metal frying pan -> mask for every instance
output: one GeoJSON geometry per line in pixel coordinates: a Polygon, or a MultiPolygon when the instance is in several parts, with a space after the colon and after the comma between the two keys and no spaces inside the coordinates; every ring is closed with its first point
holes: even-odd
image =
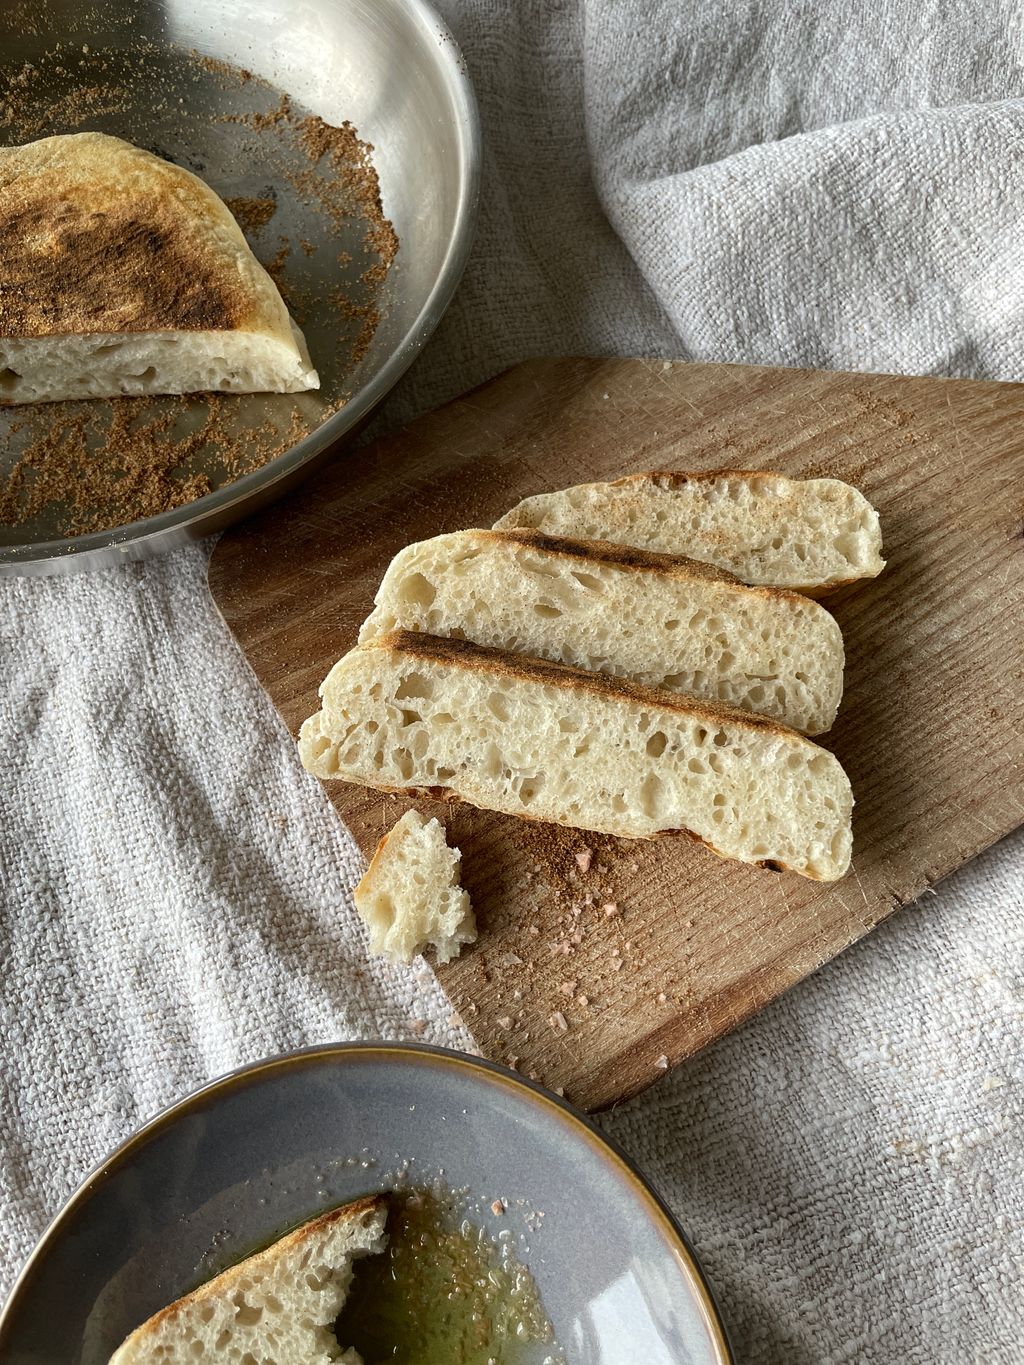
{"type": "Polygon", "coordinates": [[[95,130],[116,134],[195,171],[232,205],[258,257],[272,270],[306,336],[323,385],[318,394],[224,396],[212,406],[208,398],[119,400],[82,403],[0,408],[0,484],[22,461],[22,487],[30,487],[37,464],[77,441],[96,460],[118,463],[108,432],[158,431],[186,452],[167,478],[201,494],[194,500],[112,529],[93,529],[118,512],[116,498],[96,507],[55,497],[36,507],[24,500],[0,527],[0,573],[54,573],[101,566],[141,557],[217,530],[279,495],[359,424],[408,367],[443,314],[466,262],[475,215],[480,155],[476,105],[460,54],[444,25],[423,0],[111,0],[93,5],[72,0],[16,0],[0,9],[0,144],[11,145],[56,133],[95,130]],[[354,196],[305,133],[308,114],[335,126],[349,120],[372,149],[384,216],[393,224],[401,246],[390,269],[373,269],[374,211],[354,196]]]}

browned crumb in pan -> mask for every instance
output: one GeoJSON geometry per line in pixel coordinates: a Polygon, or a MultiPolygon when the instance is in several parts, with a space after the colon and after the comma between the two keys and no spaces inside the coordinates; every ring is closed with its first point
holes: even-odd
{"type": "Polygon", "coordinates": [[[244,84],[253,80],[253,74],[245,68],[237,67],[225,61],[207,54],[200,53],[193,48],[190,54],[196,64],[209,74],[217,76],[230,83],[239,84],[244,84]]]}
{"type": "MultiPolygon", "coordinates": [[[[0,101],[0,128],[14,130],[19,141],[26,141],[49,135],[53,130],[79,127],[89,120],[121,112],[128,97],[125,86],[103,83],[77,88],[58,98],[44,112],[26,116],[22,113],[17,95],[19,87],[13,81],[5,93],[7,97],[0,101]]],[[[34,68],[28,65],[25,69],[30,80],[34,72],[34,68]]],[[[27,80],[21,88],[27,88],[27,80]]]]}
{"type": "Polygon", "coordinates": [[[364,358],[371,344],[381,320],[381,313],[374,303],[356,303],[343,291],[338,291],[331,299],[332,305],[341,317],[359,324],[351,349],[352,363],[357,364],[364,358]]]}
{"type": "Polygon", "coordinates": [[[245,233],[257,232],[267,224],[275,214],[277,207],[276,201],[270,197],[234,197],[225,200],[226,205],[245,233]]]}
{"type": "Polygon", "coordinates": [[[353,125],[347,122],[338,127],[327,124],[320,117],[311,115],[297,122],[299,140],[313,169],[292,178],[296,188],[319,199],[328,213],[339,224],[352,216],[352,207],[359,211],[367,224],[363,245],[366,255],[374,257],[361,278],[368,282],[385,277],[399,250],[399,241],[392,224],[383,214],[378,177],[372,161],[373,145],[360,139],[353,125]],[[324,186],[333,187],[334,193],[326,192],[324,186]],[[338,187],[348,193],[337,195],[338,187]]]}
{"type": "Polygon", "coordinates": [[[223,116],[223,122],[241,124],[257,132],[261,132],[293,121],[291,101],[287,94],[282,93],[276,106],[268,111],[248,112],[240,115],[232,114],[223,116]]]}
{"type": "Polygon", "coordinates": [[[268,459],[289,449],[308,429],[296,408],[282,430],[269,421],[253,432],[251,445],[239,444],[223,426],[227,399],[212,395],[201,398],[206,410],[197,418],[197,400],[189,396],[161,398],[156,416],[154,400],[125,397],[100,406],[84,401],[54,405],[54,419],[46,431],[30,443],[0,489],[0,521],[15,525],[35,519],[52,502],[64,503],[67,535],[81,535],[165,512],[213,491],[210,475],[191,466],[212,446],[220,451],[224,472],[231,480],[253,471],[268,459]]]}

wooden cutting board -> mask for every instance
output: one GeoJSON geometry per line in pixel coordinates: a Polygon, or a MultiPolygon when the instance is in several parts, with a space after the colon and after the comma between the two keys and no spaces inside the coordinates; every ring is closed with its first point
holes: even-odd
{"type": "MultiPolygon", "coordinates": [[[[480,942],[437,975],[485,1054],[542,1079],[588,1109],[608,1106],[639,1091],[674,1064],[725,1033],[1024,819],[1024,386],[646,361],[566,359],[527,362],[388,438],[340,456],[329,470],[219,542],[209,577],[219,608],[292,732],[317,708],[317,686],[337,657],[352,645],[389,559],[406,543],[453,529],[488,525],[524,495],[649,468],[767,468],[794,475],[842,477],[860,487],[880,511],[888,566],[882,578],[846,589],[827,600],[844,630],[847,652],[846,691],[838,722],[824,742],[841,757],[856,793],[854,866],[848,877],[832,887],[721,861],[686,839],[628,843],[421,800],[416,805],[443,818],[463,854],[463,878],[478,912],[480,942]],[[591,869],[582,873],[575,855],[592,849],[591,869]]],[[[409,802],[334,783],[330,799],[367,853],[409,802]]]]}

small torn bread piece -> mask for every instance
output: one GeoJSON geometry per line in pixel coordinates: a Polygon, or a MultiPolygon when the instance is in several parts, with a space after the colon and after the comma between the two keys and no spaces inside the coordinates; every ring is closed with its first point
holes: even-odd
{"type": "Polygon", "coordinates": [[[0,148],[0,404],[14,404],[84,398],[200,392],[296,392],[320,387],[301,333],[292,321],[276,285],[252,253],[237,222],[215,192],[194,174],[113,136],[88,132],[49,137],[23,146],[0,148]]]}
{"type": "Polygon", "coordinates": [[[459,886],[461,851],[448,845],[444,829],[436,819],[426,820],[418,811],[407,811],[378,845],[365,875],[355,890],[355,906],[370,931],[370,952],[406,964],[429,947],[433,948],[438,962],[445,963],[458,955],[462,947],[477,940],[476,925],[468,893],[459,886]]]}
{"type": "Polygon", "coordinates": [[[336,664],[321,687],[322,708],[301,726],[299,749],[305,767],[320,778],[345,780],[384,790],[419,791],[497,811],[623,837],[644,838],[685,831],[724,857],[791,870],[815,880],[838,880],[848,869],[852,845],[850,784],[837,759],[802,736],[763,717],[566,666],[431,635],[400,631],[357,647],[336,664]]]}
{"type": "Polygon", "coordinates": [[[773,718],[806,734],[821,734],[832,726],[843,691],[844,645],[839,625],[824,607],[798,592],[747,586],[725,571],[698,561],[610,543],[564,539],[532,531],[467,530],[443,535],[407,547],[392,560],[375,598],[375,609],[360,630],[360,643],[400,628],[460,638],[731,705],[773,718]]]}
{"type": "Polygon", "coordinates": [[[884,567],[878,514],[858,489],[836,479],[793,479],[773,472],[720,469],[708,471],[657,471],[638,473],[610,482],[585,484],[526,498],[494,524],[494,530],[533,529],[548,535],[628,544],[660,553],[688,556],[726,570],[746,584],[787,588],[817,596],[856,580],[877,576],[884,567]]]}
{"type": "Polygon", "coordinates": [[[263,1251],[236,1264],[196,1290],[168,1305],[133,1332],[112,1356],[109,1365],[193,1365],[197,1359],[222,1361],[227,1365],[293,1365],[300,1361],[305,1365],[360,1365],[357,1352],[340,1350],[334,1330],[352,1280],[354,1259],[384,1251],[387,1205],[384,1196],[374,1196],[331,1210],[292,1232],[263,1251]]]}

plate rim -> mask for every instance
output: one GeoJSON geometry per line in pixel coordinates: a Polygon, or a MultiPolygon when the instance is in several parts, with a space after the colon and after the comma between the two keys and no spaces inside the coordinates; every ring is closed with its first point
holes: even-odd
{"type": "Polygon", "coordinates": [[[163,1108],[121,1142],[89,1172],[49,1221],[14,1281],[5,1302],[0,1307],[0,1351],[4,1348],[24,1296],[70,1219],[83,1211],[96,1191],[116,1175],[136,1153],[183,1118],[221,1097],[244,1089],[281,1072],[296,1071],[320,1064],[343,1065],[353,1059],[408,1062],[412,1058],[423,1064],[475,1075],[528,1100],[550,1117],[551,1111],[623,1178],[673,1252],[704,1321],[720,1365],[736,1365],[720,1311],[707,1278],[683,1230],[663,1199],[621,1146],[568,1101],[535,1082],[485,1058],[430,1044],[371,1040],[323,1044],[272,1055],[225,1072],[163,1108]]]}

